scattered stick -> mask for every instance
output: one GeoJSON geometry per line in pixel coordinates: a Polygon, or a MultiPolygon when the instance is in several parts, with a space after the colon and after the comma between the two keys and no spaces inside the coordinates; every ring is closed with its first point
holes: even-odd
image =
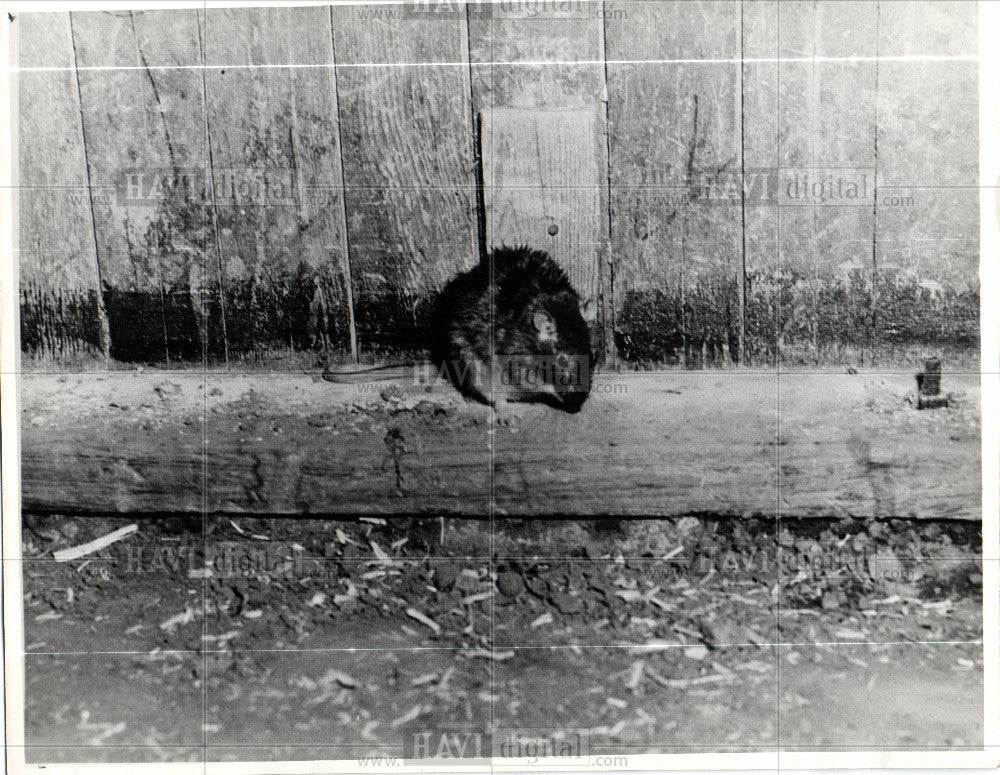
{"type": "Polygon", "coordinates": [[[359,682],[352,676],[342,671],[334,669],[330,669],[318,680],[322,685],[329,686],[335,683],[347,689],[353,689],[358,688],[359,682]]]}
{"type": "Polygon", "coordinates": [[[410,681],[410,686],[417,687],[432,683],[438,680],[438,673],[428,673],[414,678],[410,681]]]}
{"type": "Polygon", "coordinates": [[[191,607],[186,607],[184,611],[173,616],[162,622],[159,626],[161,630],[171,630],[177,626],[187,624],[194,620],[195,616],[195,612],[191,607]]]}
{"type": "Polygon", "coordinates": [[[431,619],[419,611],[412,607],[411,607],[406,610],[406,614],[412,618],[433,630],[435,634],[439,634],[442,630],[441,626],[431,619]]]}
{"type": "Polygon", "coordinates": [[[53,556],[57,562],[63,562],[75,560],[100,550],[138,531],[138,525],[134,523],[87,543],[75,547],[54,551],[53,556]]]}
{"type": "Polygon", "coordinates": [[[555,617],[549,612],[541,614],[541,615],[531,622],[529,626],[533,629],[553,622],[555,617]]]}
{"type": "Polygon", "coordinates": [[[460,601],[460,606],[471,606],[477,602],[491,598],[493,594],[492,592],[483,592],[468,596],[460,601]]]}
{"type": "Polygon", "coordinates": [[[630,667],[628,679],[625,684],[626,688],[630,689],[635,694],[640,687],[645,670],[645,660],[638,660],[630,667]]]}
{"type": "Polygon", "coordinates": [[[420,705],[416,705],[409,711],[405,714],[391,721],[390,726],[392,729],[414,720],[420,715],[422,709],[420,705]]]}
{"type": "Polygon", "coordinates": [[[515,654],[514,650],[499,651],[483,649],[484,648],[477,648],[473,649],[467,649],[459,651],[458,653],[469,658],[483,658],[495,661],[504,661],[513,658],[515,654]]]}
{"type": "Polygon", "coordinates": [[[683,688],[732,680],[733,674],[713,674],[687,679],[668,679],[663,676],[651,668],[646,665],[645,674],[662,686],[669,688],[683,688]]]}

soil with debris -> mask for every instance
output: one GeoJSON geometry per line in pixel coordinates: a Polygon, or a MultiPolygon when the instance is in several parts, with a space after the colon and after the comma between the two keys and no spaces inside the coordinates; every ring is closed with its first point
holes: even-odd
{"type": "Polygon", "coordinates": [[[78,518],[25,515],[22,535],[28,761],[145,761],[349,759],[373,756],[400,757],[406,730],[512,728],[587,729],[591,755],[615,756],[712,751],[981,748],[983,740],[983,676],[981,532],[977,522],[874,520],[718,520],[709,515],[642,521],[477,520],[396,517],[337,521],[249,518],[78,518]],[[52,552],[84,544],[135,522],[139,530],[75,560],[56,562],[52,552]]]}

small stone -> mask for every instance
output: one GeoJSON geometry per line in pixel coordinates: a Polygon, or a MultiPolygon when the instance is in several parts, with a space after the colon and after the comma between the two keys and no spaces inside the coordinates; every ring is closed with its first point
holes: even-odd
{"type": "Polygon", "coordinates": [[[869,574],[873,580],[890,583],[896,583],[905,581],[905,568],[895,554],[888,550],[881,550],[868,558],[868,568],[869,574]]]}
{"type": "Polygon", "coordinates": [[[722,620],[703,623],[701,627],[702,634],[708,646],[729,646],[747,643],[747,636],[742,627],[732,622],[722,620]]]}
{"type": "Polygon", "coordinates": [[[443,591],[447,591],[453,586],[458,575],[458,571],[456,567],[448,562],[437,566],[434,572],[434,582],[436,587],[443,591]]]}
{"type": "Polygon", "coordinates": [[[404,396],[402,390],[397,384],[394,383],[387,386],[380,391],[380,398],[384,401],[396,401],[401,400],[404,396]]]}
{"type": "Polygon", "coordinates": [[[417,402],[414,408],[417,414],[421,416],[433,416],[436,412],[436,406],[430,401],[423,400],[418,402],[417,402]]]}
{"type": "Polygon", "coordinates": [[[510,571],[505,571],[498,574],[497,585],[500,592],[504,595],[511,598],[519,597],[525,591],[525,585],[523,580],[520,575],[510,571]]]}
{"type": "Polygon", "coordinates": [[[567,593],[557,593],[550,596],[550,601],[562,614],[570,614],[579,612],[583,607],[580,599],[567,593]]]}
{"type": "Polygon", "coordinates": [[[454,584],[455,588],[468,593],[475,593],[481,590],[480,574],[475,570],[470,568],[463,568],[458,575],[454,584]]]}
{"type": "Polygon", "coordinates": [[[177,395],[181,393],[182,389],[180,384],[167,381],[165,381],[154,387],[154,391],[162,398],[168,395],[177,395]]]}
{"type": "Polygon", "coordinates": [[[708,657],[709,653],[709,650],[705,645],[698,645],[690,646],[684,649],[684,656],[689,659],[698,660],[702,660],[708,657]]]}

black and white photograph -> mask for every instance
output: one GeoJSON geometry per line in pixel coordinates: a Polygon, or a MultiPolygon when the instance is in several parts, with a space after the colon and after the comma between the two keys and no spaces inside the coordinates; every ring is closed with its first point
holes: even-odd
{"type": "Polygon", "coordinates": [[[6,765],[11,772],[101,772],[116,764],[181,773],[562,772],[1000,767],[1000,617],[1000,215],[1000,3],[963,0],[408,0],[380,2],[104,2],[4,3],[2,250],[3,623],[6,765]]]}

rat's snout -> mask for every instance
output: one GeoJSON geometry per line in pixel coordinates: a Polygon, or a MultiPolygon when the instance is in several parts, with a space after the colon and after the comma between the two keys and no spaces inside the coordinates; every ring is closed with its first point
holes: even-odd
{"type": "Polygon", "coordinates": [[[578,391],[577,392],[561,393],[560,396],[561,407],[568,413],[574,413],[579,412],[587,399],[589,394],[588,392],[578,391]]]}
{"type": "Polygon", "coordinates": [[[552,383],[561,407],[566,411],[572,413],[579,411],[589,395],[591,374],[589,359],[574,358],[561,353],[555,358],[555,368],[552,375],[552,383]]]}

